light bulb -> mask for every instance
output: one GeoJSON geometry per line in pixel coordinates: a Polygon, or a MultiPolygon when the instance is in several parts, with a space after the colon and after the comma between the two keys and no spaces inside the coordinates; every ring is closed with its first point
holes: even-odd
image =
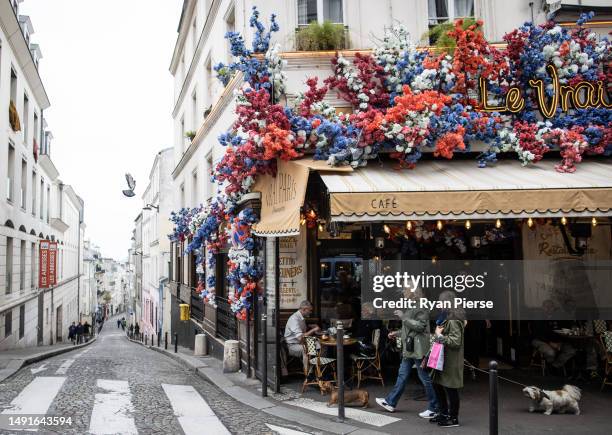
{"type": "Polygon", "coordinates": [[[437,257],[435,256],[434,255],[431,259],[432,264],[435,264],[437,261],[437,257]]]}
{"type": "Polygon", "coordinates": [[[528,217],[527,224],[530,229],[531,228],[533,227],[534,223],[533,219],[530,217],[529,219],[528,217]]]}
{"type": "Polygon", "coordinates": [[[564,215],[561,219],[561,224],[565,226],[566,224],[567,226],[567,219],[564,215]]]}
{"type": "Polygon", "coordinates": [[[443,228],[443,224],[441,220],[438,220],[436,226],[436,227],[440,232],[443,228]]]}
{"type": "Polygon", "coordinates": [[[324,228],[322,224],[319,224],[318,227],[319,232],[323,232],[324,230],[324,228]]]}
{"type": "Polygon", "coordinates": [[[389,226],[386,224],[384,224],[383,227],[383,229],[386,234],[390,234],[391,231],[389,226]]]}
{"type": "Polygon", "coordinates": [[[497,219],[495,225],[495,226],[497,229],[501,228],[502,224],[500,219],[497,219]]]}
{"type": "Polygon", "coordinates": [[[468,230],[471,229],[471,224],[470,220],[466,220],[465,224],[465,228],[468,230]]]}
{"type": "Polygon", "coordinates": [[[406,229],[409,231],[413,230],[412,229],[412,223],[411,221],[407,221],[406,225],[406,229]]]}
{"type": "Polygon", "coordinates": [[[593,227],[597,226],[598,222],[596,218],[597,217],[593,217],[591,221],[591,223],[593,227]]]}

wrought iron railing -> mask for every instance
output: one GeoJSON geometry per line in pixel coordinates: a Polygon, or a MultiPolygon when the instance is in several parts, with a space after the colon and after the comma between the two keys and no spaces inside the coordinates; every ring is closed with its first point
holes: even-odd
{"type": "Polygon", "coordinates": [[[238,338],[237,329],[237,321],[235,316],[231,309],[231,305],[228,300],[217,295],[215,299],[217,306],[217,311],[216,315],[217,321],[216,329],[219,336],[227,340],[235,340],[238,338]]]}

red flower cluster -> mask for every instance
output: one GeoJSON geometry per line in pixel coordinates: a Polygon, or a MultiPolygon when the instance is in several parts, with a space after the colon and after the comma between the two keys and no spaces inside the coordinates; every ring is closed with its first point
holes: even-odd
{"type": "Polygon", "coordinates": [[[294,143],[295,139],[293,134],[291,131],[279,128],[274,124],[267,125],[263,136],[264,154],[264,159],[269,160],[273,159],[277,157],[283,160],[291,160],[302,156],[302,154],[296,151],[294,143]]]}
{"type": "Polygon", "coordinates": [[[536,134],[538,130],[538,125],[533,123],[517,121],[515,122],[513,127],[519,140],[519,145],[522,150],[531,153],[534,157],[532,162],[535,163],[541,160],[546,152],[550,149],[545,143],[544,140],[536,137],[536,134]]]}
{"type": "Polygon", "coordinates": [[[310,117],[314,114],[311,113],[311,105],[318,102],[322,101],[327,93],[329,89],[325,85],[320,88],[317,87],[318,81],[318,77],[312,77],[307,79],[306,84],[308,86],[308,90],[304,94],[304,99],[300,104],[298,108],[298,112],[301,116],[306,117],[310,117]]]}
{"type": "Polygon", "coordinates": [[[465,150],[465,144],[463,138],[465,133],[465,129],[460,125],[455,133],[447,133],[440,139],[436,143],[436,147],[434,152],[434,156],[440,156],[449,159],[453,159],[453,154],[455,150],[465,150]]]}

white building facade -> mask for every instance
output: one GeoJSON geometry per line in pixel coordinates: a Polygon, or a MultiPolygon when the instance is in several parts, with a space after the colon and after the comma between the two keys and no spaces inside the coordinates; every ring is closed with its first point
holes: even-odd
{"type": "Polygon", "coordinates": [[[143,194],[142,231],[142,314],[141,331],[149,335],[167,331],[164,327],[164,284],[168,278],[168,264],[170,260],[170,243],[167,236],[171,227],[168,217],[174,206],[171,175],[174,163],[173,148],[166,148],[157,153],[149,175],[149,183],[143,194]]]}
{"type": "Polygon", "coordinates": [[[50,104],[38,71],[41,49],[30,40],[34,30],[29,18],[19,14],[19,0],[1,0],[0,5],[0,139],[0,210],[0,350],[51,344],[66,339],[70,322],[79,320],[79,302],[82,270],[83,240],[83,202],[71,187],[62,182],[50,156],[51,133],[47,129],[43,114],[50,104]],[[58,243],[56,272],[57,285],[40,290],[38,284],[39,266],[39,244],[40,240],[52,240],[58,243]]]}

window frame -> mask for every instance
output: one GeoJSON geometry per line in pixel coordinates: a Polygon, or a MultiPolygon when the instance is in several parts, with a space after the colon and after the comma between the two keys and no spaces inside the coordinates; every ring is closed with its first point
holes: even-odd
{"type": "MultiPolygon", "coordinates": [[[[324,1],[330,1],[328,0],[316,0],[316,7],[317,21],[319,24],[323,24],[325,20],[324,15],[324,1]]],[[[296,4],[296,19],[297,27],[303,27],[308,26],[311,22],[305,23],[300,23],[299,12],[299,0],[297,0],[295,4],[296,4]]],[[[345,11],[346,7],[345,0],[341,0],[342,10],[341,9],[342,18],[341,22],[332,22],[333,24],[337,24],[346,25],[345,11]]],[[[303,1],[309,1],[305,0],[303,1]]]]}

